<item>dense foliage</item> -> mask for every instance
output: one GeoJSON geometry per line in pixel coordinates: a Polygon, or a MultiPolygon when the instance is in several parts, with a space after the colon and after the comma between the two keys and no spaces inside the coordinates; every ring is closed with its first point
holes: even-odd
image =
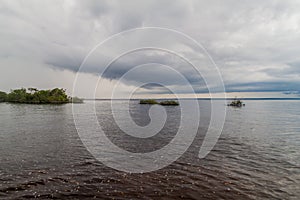
{"type": "Polygon", "coordinates": [[[0,91],[0,102],[5,102],[7,97],[7,94],[4,92],[0,91]]]}
{"type": "Polygon", "coordinates": [[[140,100],[140,104],[158,104],[158,102],[156,100],[152,99],[146,99],[144,100],[140,100]]]}
{"type": "Polygon", "coordinates": [[[76,103],[82,103],[82,100],[76,97],[72,98],[68,97],[66,93],[65,89],[56,88],[51,90],[39,90],[35,88],[28,88],[27,90],[24,88],[20,88],[22,89],[18,89],[12,90],[8,95],[4,92],[0,92],[0,102],[24,103],[41,104],[59,104],[72,102],[76,100],[76,103]]]}
{"type": "Polygon", "coordinates": [[[180,104],[176,101],[172,100],[166,100],[168,101],[163,101],[159,103],[160,105],[167,106],[171,105],[176,106],[180,104]]]}
{"type": "Polygon", "coordinates": [[[172,100],[170,100],[158,102],[156,100],[152,99],[143,99],[145,100],[140,100],[140,104],[152,104],[150,105],[154,104],[158,104],[164,106],[170,106],[168,105],[176,106],[180,104],[176,101],[172,100]]]}

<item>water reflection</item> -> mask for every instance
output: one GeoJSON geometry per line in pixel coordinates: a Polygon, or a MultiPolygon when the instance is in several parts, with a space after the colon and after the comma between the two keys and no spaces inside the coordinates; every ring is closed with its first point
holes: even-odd
{"type": "MultiPolygon", "coordinates": [[[[198,134],[189,150],[177,161],[171,165],[158,171],[144,174],[129,174],[113,170],[96,161],[83,146],[78,136],[73,122],[71,105],[38,105],[0,104],[0,198],[6,199],[35,198],[62,198],[66,199],[83,198],[116,198],[120,199],[133,198],[150,198],[178,199],[182,198],[197,199],[201,198],[212,199],[220,198],[225,199],[298,199],[300,187],[300,101],[248,101],[243,109],[228,108],[226,121],[222,135],[212,152],[204,159],[198,159],[197,154],[202,143],[210,116],[209,102],[205,101],[200,101],[201,116],[198,134]]],[[[142,142],[120,132],[112,120],[107,102],[100,101],[96,103],[99,122],[103,124],[109,137],[115,144],[132,151],[150,151],[166,144],[173,136],[174,131],[178,128],[177,122],[180,116],[174,108],[168,111],[172,120],[168,121],[162,133],[152,138],[151,142],[142,142]]],[[[144,125],[150,122],[146,107],[142,107],[136,102],[130,102],[131,115],[137,124],[144,125]]]]}

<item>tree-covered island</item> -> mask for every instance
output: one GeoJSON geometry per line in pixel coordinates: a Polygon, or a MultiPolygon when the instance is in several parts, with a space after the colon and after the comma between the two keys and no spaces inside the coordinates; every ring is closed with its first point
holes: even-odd
{"type": "Polygon", "coordinates": [[[83,103],[83,100],[77,97],[70,97],[66,94],[66,90],[61,88],[56,88],[49,90],[39,90],[36,88],[30,88],[26,89],[24,88],[20,88],[22,89],[17,89],[13,90],[12,89],[10,93],[1,92],[0,90],[0,102],[20,103],[31,104],[54,104],[75,103],[83,103]]]}
{"type": "Polygon", "coordinates": [[[159,102],[154,99],[142,99],[141,101],[140,99],[140,104],[148,104],[152,105],[156,104],[164,106],[177,106],[179,105],[178,101],[170,100],[163,101],[159,102]]]}

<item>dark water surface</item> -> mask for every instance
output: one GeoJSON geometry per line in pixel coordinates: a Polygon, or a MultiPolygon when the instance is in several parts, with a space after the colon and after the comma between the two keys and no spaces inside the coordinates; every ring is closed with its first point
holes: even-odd
{"type": "MultiPolygon", "coordinates": [[[[244,199],[300,199],[300,101],[246,101],[246,107],[240,109],[234,108],[228,108],[224,129],[220,138],[213,150],[206,158],[201,159],[197,157],[210,116],[209,101],[200,100],[201,114],[200,126],[196,137],[192,145],[180,159],[167,167],[154,172],[139,174],[131,174],[117,171],[107,167],[93,158],[83,145],[76,131],[72,115],[72,105],[23,105],[0,103],[0,199],[28,199],[35,198],[46,199],[50,198],[59,199],[88,199],[92,198],[107,199],[244,199]]],[[[162,147],[170,141],[178,129],[180,118],[180,107],[167,107],[168,119],[166,125],[160,133],[148,141],[132,138],[125,134],[116,126],[110,113],[110,101],[97,101],[96,106],[99,122],[112,142],[129,151],[136,152],[148,152],[162,147]]],[[[139,105],[137,101],[131,101],[130,108],[132,117],[140,126],[149,123],[148,109],[147,105],[139,105]]],[[[126,106],[126,102],[118,101],[120,108],[126,106]]]]}

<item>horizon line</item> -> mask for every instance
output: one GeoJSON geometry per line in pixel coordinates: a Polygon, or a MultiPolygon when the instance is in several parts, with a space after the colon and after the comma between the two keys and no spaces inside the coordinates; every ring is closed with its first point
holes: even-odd
{"type": "MultiPolygon", "coordinates": [[[[237,98],[228,97],[230,98],[130,98],[132,99],[126,98],[113,98],[115,99],[109,98],[83,98],[83,100],[93,101],[94,100],[103,100],[101,101],[108,100],[135,100],[148,99],[163,100],[167,99],[172,100],[233,100],[237,98]]],[[[238,98],[236,99],[245,100],[300,100],[300,97],[291,97],[287,98],[281,97],[247,97],[245,98],[238,98]]]]}

